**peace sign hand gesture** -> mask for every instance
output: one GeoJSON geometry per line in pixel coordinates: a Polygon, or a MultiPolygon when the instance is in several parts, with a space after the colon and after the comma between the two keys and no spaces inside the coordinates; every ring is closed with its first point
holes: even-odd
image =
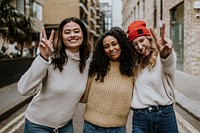
{"type": "Polygon", "coordinates": [[[171,39],[167,38],[164,37],[165,33],[165,24],[163,24],[161,28],[160,37],[157,37],[154,31],[150,28],[151,33],[155,40],[157,44],[158,49],[160,53],[160,57],[165,59],[166,58],[171,54],[173,47],[173,41],[171,39]]]}
{"type": "Polygon", "coordinates": [[[42,29],[42,38],[40,42],[39,49],[40,47],[40,55],[46,59],[47,61],[51,55],[53,51],[53,45],[52,47],[53,43],[52,45],[54,34],[54,30],[51,31],[51,34],[48,40],[47,37],[46,32],[43,26],[42,29]]]}

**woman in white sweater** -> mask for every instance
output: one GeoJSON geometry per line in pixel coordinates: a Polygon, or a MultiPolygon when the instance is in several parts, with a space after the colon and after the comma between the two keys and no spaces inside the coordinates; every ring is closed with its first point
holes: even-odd
{"type": "Polygon", "coordinates": [[[134,72],[135,78],[136,76],[131,108],[133,111],[133,117],[132,122],[133,128],[132,132],[135,133],[178,133],[177,123],[174,110],[173,105],[175,101],[174,90],[174,77],[176,66],[176,57],[175,53],[173,49],[173,43],[171,39],[164,38],[165,26],[164,24],[161,30],[161,36],[159,39],[152,30],[150,32],[146,27],[146,23],[140,20],[139,21],[135,21],[130,24],[128,28],[128,37],[137,52],[138,56],[138,64],[134,72]]]}
{"type": "Polygon", "coordinates": [[[18,83],[18,90],[20,94],[25,95],[34,95],[34,96],[27,109],[25,113],[25,119],[24,132],[27,133],[39,133],[37,132],[48,133],[56,132],[63,133],[74,133],[72,118],[79,101],[85,90],[88,77],[88,72],[90,60],[90,52],[91,48],[88,39],[88,34],[87,29],[81,20],[74,17],[63,19],[58,28],[57,35],[52,46],[54,31],[52,31],[48,40],[44,29],[42,29],[42,37],[39,48],[40,48],[40,53],[33,62],[31,66],[27,71],[21,78],[18,83]],[[38,87],[41,83],[41,89],[38,89],[38,87]]]}

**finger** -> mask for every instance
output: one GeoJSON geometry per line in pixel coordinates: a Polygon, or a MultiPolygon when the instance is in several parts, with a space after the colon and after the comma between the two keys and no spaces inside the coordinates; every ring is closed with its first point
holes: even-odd
{"type": "Polygon", "coordinates": [[[161,30],[161,35],[159,36],[163,39],[161,40],[164,40],[165,32],[165,23],[163,23],[161,30]]]}
{"type": "Polygon", "coordinates": [[[47,39],[46,31],[45,30],[43,26],[42,29],[42,37],[46,39],[47,39]]]}
{"type": "Polygon", "coordinates": [[[167,47],[171,49],[172,47],[173,49],[173,41],[170,39],[166,38],[165,40],[166,44],[167,47]]]}
{"type": "Polygon", "coordinates": [[[52,29],[51,34],[49,38],[49,41],[52,43],[54,35],[54,29],[53,31],[52,29]]]}
{"type": "Polygon", "coordinates": [[[47,40],[43,37],[42,36],[41,43],[42,43],[46,46],[50,45],[48,44],[48,40],[47,40]]]}
{"type": "Polygon", "coordinates": [[[158,42],[158,38],[156,34],[152,28],[150,28],[150,30],[151,34],[156,42],[158,42]]]}
{"type": "Polygon", "coordinates": [[[44,43],[40,42],[39,46],[45,48],[46,46],[44,43]]]}

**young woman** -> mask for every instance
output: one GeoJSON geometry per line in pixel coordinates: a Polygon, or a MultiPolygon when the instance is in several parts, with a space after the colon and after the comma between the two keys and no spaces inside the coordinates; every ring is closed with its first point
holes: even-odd
{"type": "Polygon", "coordinates": [[[40,44],[40,53],[33,62],[31,66],[27,71],[21,78],[18,83],[18,91],[23,95],[34,95],[34,96],[25,113],[25,119],[24,132],[27,133],[39,133],[37,132],[48,133],[56,132],[63,133],[74,133],[73,127],[72,118],[79,101],[85,90],[88,77],[90,51],[91,47],[88,41],[88,34],[87,29],[84,25],[80,19],[74,17],[63,19],[58,28],[58,33],[53,45],[51,44],[53,40],[54,32],[53,30],[48,40],[44,29],[42,29],[42,38],[40,44]],[[40,83],[42,84],[41,89],[37,90],[40,83]]]}
{"type": "Polygon", "coordinates": [[[86,106],[84,113],[84,123],[83,132],[86,133],[126,133],[126,124],[128,116],[129,115],[132,96],[133,82],[133,78],[132,76],[135,63],[135,57],[133,53],[133,47],[127,38],[126,34],[121,29],[117,27],[113,27],[113,28],[102,36],[98,41],[96,45],[92,60],[90,65],[89,74],[89,79],[86,92],[83,98],[87,101],[86,106]]]}
{"type": "Polygon", "coordinates": [[[174,110],[173,105],[175,101],[174,90],[174,77],[176,66],[176,57],[175,53],[173,49],[173,43],[171,39],[164,38],[165,26],[164,24],[161,31],[161,38],[158,38],[152,30],[150,32],[146,27],[146,22],[138,20],[140,21],[135,21],[129,25],[128,30],[128,37],[138,54],[137,59],[137,66],[134,71],[135,79],[135,84],[132,101],[131,108],[133,110],[132,127],[132,132],[135,133],[178,133],[177,123],[174,110]]]}

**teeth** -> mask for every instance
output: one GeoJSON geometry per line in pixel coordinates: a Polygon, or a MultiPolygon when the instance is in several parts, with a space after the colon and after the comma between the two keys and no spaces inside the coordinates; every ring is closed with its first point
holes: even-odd
{"type": "Polygon", "coordinates": [[[142,52],[143,54],[145,51],[145,49],[143,49],[142,52]]]}
{"type": "Polygon", "coordinates": [[[78,40],[70,40],[70,42],[76,42],[78,40]]]}
{"type": "Polygon", "coordinates": [[[110,55],[115,55],[115,53],[111,53],[110,55]]]}

